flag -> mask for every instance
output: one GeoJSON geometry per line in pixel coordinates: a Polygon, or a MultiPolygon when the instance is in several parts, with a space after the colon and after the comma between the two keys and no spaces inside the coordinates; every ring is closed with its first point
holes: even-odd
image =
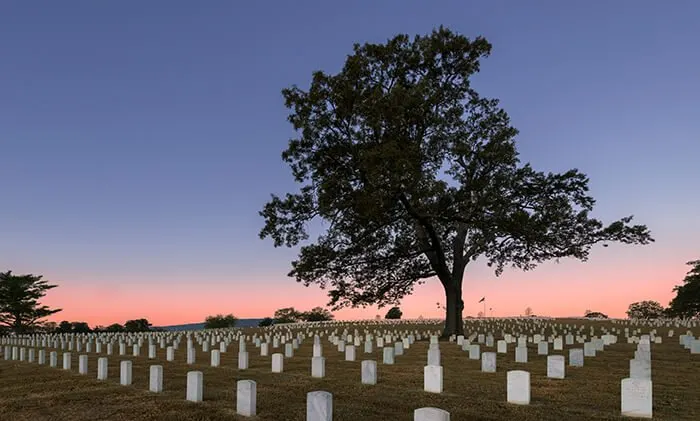
{"type": "Polygon", "coordinates": [[[484,301],[485,301],[485,297],[482,297],[481,300],[480,299],[478,303],[480,303],[484,301]]]}

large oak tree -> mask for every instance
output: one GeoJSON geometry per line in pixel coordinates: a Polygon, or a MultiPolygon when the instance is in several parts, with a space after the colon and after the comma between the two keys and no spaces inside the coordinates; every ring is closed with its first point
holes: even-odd
{"type": "Polygon", "coordinates": [[[496,100],[482,97],[472,88],[469,78],[479,70],[481,59],[489,55],[492,47],[484,38],[469,39],[442,27],[425,36],[398,35],[384,44],[356,44],[339,74],[314,71],[308,91],[295,86],[282,91],[296,135],[281,156],[289,164],[301,190],[283,197],[273,196],[260,213],[266,222],[259,236],[272,238],[275,246],[294,247],[309,239],[308,224],[318,219],[328,223],[327,229],[316,241],[303,245],[289,275],[307,286],[314,284],[329,289],[330,307],[396,304],[418,284],[434,277],[443,285],[446,296],[445,335],[463,333],[462,285],[466,265],[481,257],[500,275],[506,266],[529,270],[544,261],[568,257],[586,260],[592,245],[603,241],[644,244],[653,241],[646,226],[630,225],[631,215],[607,225],[589,215],[595,202],[588,194],[588,176],[574,169],[561,173],[542,173],[519,161],[515,143],[517,132],[496,100]]]}

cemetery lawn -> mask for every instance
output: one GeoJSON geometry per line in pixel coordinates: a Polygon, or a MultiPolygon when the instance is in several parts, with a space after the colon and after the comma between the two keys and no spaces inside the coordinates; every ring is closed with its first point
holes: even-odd
{"type": "MultiPolygon", "coordinates": [[[[88,375],[77,374],[79,352],[72,351],[72,371],[26,362],[0,360],[0,421],[94,421],[113,420],[214,421],[251,419],[261,421],[304,421],[306,413],[306,392],[322,390],[333,393],[333,419],[337,421],[412,421],[414,408],[435,407],[450,411],[452,421],[481,420],[555,421],[630,420],[620,416],[620,381],[629,376],[629,360],[634,357],[635,344],[627,344],[623,334],[618,336],[618,343],[608,346],[594,358],[586,357],[584,368],[568,367],[568,348],[583,348],[582,344],[564,347],[564,351],[549,351],[551,355],[564,355],[566,359],[566,379],[556,380],[546,378],[546,356],[537,356],[537,345],[529,344],[528,363],[514,363],[514,344],[508,344],[508,354],[497,354],[497,373],[481,373],[481,360],[470,360],[456,343],[440,342],[445,392],[435,395],[423,391],[423,368],[427,363],[428,340],[417,341],[392,365],[382,365],[381,348],[375,346],[372,354],[365,354],[362,346],[357,348],[357,362],[344,362],[344,354],[322,337],[323,351],[326,361],[326,378],[320,379],[310,377],[313,338],[306,338],[292,359],[284,359],[284,373],[271,374],[271,356],[261,357],[258,348],[248,342],[250,369],[242,371],[237,370],[238,342],[233,342],[221,356],[221,367],[210,367],[208,354],[197,345],[197,364],[185,365],[186,343],[175,350],[175,362],[166,362],[165,350],[157,346],[157,360],[148,360],[145,348],[139,357],[115,355],[109,356],[108,381],[97,381],[97,353],[89,353],[88,375]],[[515,369],[531,372],[531,403],[525,407],[506,403],[506,371],[515,369]],[[257,417],[247,418],[236,416],[236,380],[251,379],[257,382],[257,417]],[[193,403],[185,401],[186,373],[193,370],[204,372],[204,402],[193,403]],[[361,385],[360,360],[373,359],[378,362],[378,385],[361,385]],[[149,365],[163,365],[163,393],[148,393],[149,365]],[[123,359],[133,361],[133,385],[119,385],[119,364],[123,359]]],[[[667,337],[668,328],[655,328],[665,343],[652,345],[653,419],[671,421],[700,420],[700,355],[692,355],[678,343],[678,336],[687,330],[679,327],[672,338],[667,337]]],[[[625,327],[607,322],[590,322],[578,320],[555,320],[559,323],[582,324],[608,328],[625,327]]],[[[439,331],[440,326],[432,325],[400,325],[402,329],[439,331]]],[[[488,330],[476,321],[465,325],[465,333],[488,330]]],[[[491,328],[496,338],[501,340],[501,328],[491,328]]],[[[273,349],[270,345],[270,352],[284,352],[284,347],[273,349]]],[[[481,351],[497,351],[482,344],[481,351]]],[[[62,351],[58,350],[60,368],[62,351]]],[[[644,334],[652,328],[642,327],[644,334]]],[[[245,329],[251,333],[258,329],[245,329]]]]}

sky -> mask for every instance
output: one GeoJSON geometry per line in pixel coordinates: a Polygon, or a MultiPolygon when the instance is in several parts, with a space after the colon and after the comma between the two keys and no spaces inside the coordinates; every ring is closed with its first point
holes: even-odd
{"type": "MultiPolygon", "coordinates": [[[[286,276],[299,249],[274,248],[271,240],[257,238],[263,222],[258,212],[271,195],[297,191],[289,169],[279,156],[294,135],[280,91],[294,84],[307,88],[313,71],[338,72],[355,42],[383,42],[397,34],[426,34],[441,24],[469,37],[485,36],[494,46],[472,85],[483,95],[498,98],[520,132],[517,140],[522,160],[546,172],[577,168],[590,176],[590,189],[597,202],[593,215],[607,223],[630,214],[649,227],[656,242],[651,245],[594,248],[587,263],[569,259],[547,263],[530,272],[507,270],[498,278],[480,260],[467,267],[464,284],[465,316],[475,316],[485,302],[488,316],[522,315],[527,307],[544,316],[581,316],[587,308],[621,318],[630,303],[650,299],[666,305],[688,270],[685,262],[700,258],[700,164],[700,26],[700,3],[693,0],[665,2],[620,0],[614,2],[506,1],[279,1],[261,2],[156,0],[107,2],[4,0],[0,10],[0,271],[39,274],[57,286],[41,302],[62,309],[52,320],[86,321],[97,326],[143,317],[158,325],[200,322],[209,314],[232,313],[241,318],[262,318],[285,306],[305,310],[328,303],[326,294],[316,287],[305,287],[286,276]]],[[[436,303],[445,301],[438,280],[428,280],[400,303],[405,317],[441,317],[436,303]]],[[[388,310],[372,307],[334,312],[338,319],[371,318],[388,310]]]]}

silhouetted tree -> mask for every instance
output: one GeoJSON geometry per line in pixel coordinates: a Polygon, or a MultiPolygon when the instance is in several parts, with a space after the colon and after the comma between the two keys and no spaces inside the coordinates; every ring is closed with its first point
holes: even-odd
{"type": "Polygon", "coordinates": [[[261,327],[265,327],[272,326],[274,323],[274,319],[270,318],[271,317],[266,317],[259,322],[258,326],[261,327]]]}
{"type": "Polygon", "coordinates": [[[587,310],[584,315],[584,317],[589,318],[600,318],[607,319],[608,317],[608,315],[604,314],[604,313],[587,310]]]}
{"type": "Polygon", "coordinates": [[[89,326],[88,323],[84,322],[72,322],[71,325],[71,331],[74,333],[89,333],[92,331],[89,326]]]}
{"type": "Polygon", "coordinates": [[[106,327],[105,330],[107,332],[124,332],[125,330],[124,326],[120,324],[116,323],[115,323],[106,327]]]}
{"type": "Polygon", "coordinates": [[[398,35],[384,44],[356,44],[338,75],[315,71],[308,91],[296,86],[283,90],[289,120],[298,134],[281,156],[290,165],[295,181],[301,184],[299,192],[272,197],[260,213],[265,223],[259,237],[272,239],[275,246],[295,247],[310,237],[306,229],[312,221],[326,221],[328,228],[315,242],[303,245],[288,275],[307,286],[317,284],[327,288],[333,310],[347,306],[394,305],[428,278],[437,278],[446,292],[446,319],[443,335],[463,334],[463,282],[466,265],[482,256],[499,276],[507,265],[527,271],[548,260],[571,257],[585,261],[592,246],[603,241],[642,245],[653,241],[645,225],[630,225],[631,215],[608,225],[589,216],[596,202],[588,194],[588,177],[575,169],[560,173],[539,172],[519,160],[515,142],[517,132],[496,100],[479,96],[469,80],[480,68],[480,60],[490,54],[491,46],[484,38],[470,39],[442,27],[425,36],[398,35]]]}
{"type": "Polygon", "coordinates": [[[399,307],[393,307],[388,310],[388,311],[385,316],[385,319],[401,319],[402,315],[402,312],[399,307]]]}
{"type": "Polygon", "coordinates": [[[316,307],[309,311],[301,313],[301,319],[308,322],[313,322],[328,321],[333,320],[334,317],[331,312],[321,307],[316,307]]]}
{"type": "Polygon", "coordinates": [[[39,303],[39,300],[45,296],[47,291],[56,287],[58,285],[53,285],[42,279],[42,275],[36,276],[31,274],[21,275],[13,275],[11,271],[0,273],[0,325],[6,326],[12,331],[17,334],[27,333],[34,329],[44,318],[61,311],[61,309],[52,309],[39,303]]]}
{"type": "Polygon", "coordinates": [[[527,307],[524,312],[525,316],[529,316],[528,317],[533,315],[533,311],[531,307],[527,307]]]}
{"type": "Polygon", "coordinates": [[[129,320],[125,323],[124,327],[126,332],[135,332],[150,331],[151,325],[147,319],[141,319],[129,320]]]}
{"type": "Polygon", "coordinates": [[[218,314],[214,316],[209,316],[206,318],[204,327],[205,329],[228,328],[234,327],[239,320],[232,314],[225,315],[221,314],[218,314]]]}
{"type": "Polygon", "coordinates": [[[630,319],[655,319],[663,316],[664,312],[664,308],[657,302],[648,300],[646,301],[636,302],[629,305],[627,312],[627,314],[630,319]]]}
{"type": "Polygon", "coordinates": [[[59,323],[55,332],[58,333],[71,333],[73,327],[71,322],[67,321],[64,320],[59,323]]]}
{"type": "Polygon", "coordinates": [[[669,304],[668,310],[667,314],[672,317],[682,317],[687,318],[700,317],[700,260],[694,260],[686,263],[692,267],[683,280],[683,285],[675,286],[673,290],[676,295],[669,304]]]}
{"type": "Polygon", "coordinates": [[[292,307],[288,307],[290,308],[285,308],[279,309],[275,311],[274,316],[275,324],[291,323],[295,323],[301,320],[301,313],[296,310],[292,307]]]}

